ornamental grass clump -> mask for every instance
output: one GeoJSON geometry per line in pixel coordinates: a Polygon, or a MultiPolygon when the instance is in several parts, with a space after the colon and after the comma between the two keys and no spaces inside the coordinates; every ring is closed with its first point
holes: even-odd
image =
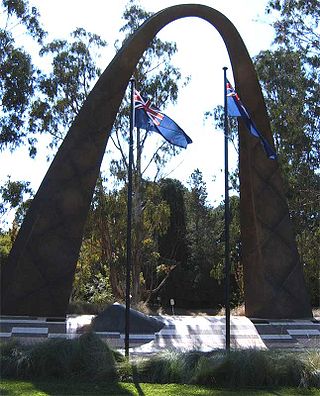
{"type": "Polygon", "coordinates": [[[30,367],[26,376],[32,378],[54,378],[65,379],[74,377],[76,373],[80,371],[80,360],[78,359],[80,354],[78,340],[51,339],[37,344],[28,352],[29,357],[30,367]]]}
{"type": "Polygon", "coordinates": [[[311,350],[304,353],[302,357],[304,361],[305,365],[305,369],[303,373],[302,384],[303,386],[320,388],[320,349],[315,349],[317,350],[311,350]]]}
{"type": "Polygon", "coordinates": [[[2,375],[5,377],[38,379],[39,378],[70,379],[75,378],[86,380],[105,380],[112,381],[116,379],[116,374],[115,359],[113,353],[107,345],[96,335],[92,333],[86,333],[76,339],[69,340],[65,339],[52,339],[27,347],[17,344],[1,348],[1,363],[2,375]]]}
{"type": "Polygon", "coordinates": [[[183,353],[165,353],[135,362],[136,379],[141,382],[170,383],[181,383],[233,388],[255,387],[300,386],[310,387],[318,385],[320,368],[316,357],[309,355],[309,363],[306,358],[306,354],[293,353],[277,351],[240,350],[227,353],[223,350],[210,353],[195,352],[183,353]]]}
{"type": "Polygon", "coordinates": [[[160,354],[141,361],[136,367],[137,377],[140,382],[161,383],[181,383],[184,376],[183,360],[181,360],[182,354],[177,353],[173,352],[169,352],[160,354]]]}
{"type": "Polygon", "coordinates": [[[24,378],[30,367],[30,361],[28,351],[28,349],[22,345],[19,341],[15,340],[11,340],[8,342],[4,342],[0,343],[0,360],[1,376],[4,378],[24,378]]]}
{"type": "Polygon", "coordinates": [[[228,353],[214,353],[210,356],[200,358],[191,379],[191,383],[207,385],[223,386],[235,388],[262,386],[300,386],[306,370],[306,364],[298,357],[291,353],[283,353],[276,351],[240,350],[238,351],[231,351],[228,353]]]}

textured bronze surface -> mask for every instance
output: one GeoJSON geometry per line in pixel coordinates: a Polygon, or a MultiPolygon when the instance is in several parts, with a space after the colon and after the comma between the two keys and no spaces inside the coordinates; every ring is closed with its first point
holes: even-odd
{"type": "MultiPolygon", "coordinates": [[[[199,17],[211,23],[221,34],[230,57],[237,90],[249,109],[257,126],[268,140],[272,141],[271,131],[260,87],[252,62],[243,42],[234,26],[223,14],[206,6],[189,4],[168,8],[154,15],[127,41],[101,76],[84,104],[57,153],[32,203],[1,275],[1,308],[3,314],[47,316],[63,316],[66,312],[82,238],[83,230],[94,188],[105,149],[116,115],[130,78],[141,56],[159,30],[174,20],[185,17],[199,17]]],[[[239,127],[240,139],[241,221],[243,260],[245,270],[246,312],[248,316],[283,318],[305,317],[312,316],[296,247],[277,163],[266,159],[258,141],[249,135],[241,122],[239,127]]]]}

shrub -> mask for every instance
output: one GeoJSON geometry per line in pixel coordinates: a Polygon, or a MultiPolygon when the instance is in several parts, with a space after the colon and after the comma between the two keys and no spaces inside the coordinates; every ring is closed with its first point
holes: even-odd
{"type": "Polygon", "coordinates": [[[111,350],[98,336],[93,333],[86,333],[80,337],[78,341],[80,349],[80,359],[82,366],[82,372],[86,377],[94,379],[116,379],[115,359],[113,354],[111,350]]]}
{"type": "Polygon", "coordinates": [[[140,361],[140,363],[137,367],[137,373],[139,380],[143,382],[160,383],[181,383],[183,378],[183,373],[184,373],[182,361],[181,360],[182,354],[171,352],[166,353],[157,355],[145,360],[140,361]]]}
{"type": "Polygon", "coordinates": [[[53,339],[36,344],[29,352],[31,366],[28,373],[28,377],[40,378],[49,377],[65,379],[74,376],[76,372],[80,370],[79,351],[79,346],[77,340],[53,339]]]}
{"type": "Polygon", "coordinates": [[[221,386],[236,387],[265,386],[276,386],[281,385],[292,386],[296,386],[300,385],[303,374],[305,368],[305,364],[293,354],[287,354],[276,351],[243,350],[241,351],[231,351],[230,353],[214,354],[207,359],[201,358],[196,367],[192,381],[194,383],[211,385],[213,384],[221,386]]]}
{"type": "Polygon", "coordinates": [[[303,373],[302,384],[303,386],[320,388],[320,349],[316,350],[309,351],[303,356],[305,363],[305,369],[303,373]]]}
{"type": "Polygon", "coordinates": [[[89,380],[97,380],[101,379],[110,380],[114,380],[116,376],[115,359],[112,352],[107,345],[96,335],[92,333],[87,333],[76,339],[71,340],[61,339],[50,339],[32,346],[24,347],[19,344],[8,345],[1,350],[1,359],[2,373],[4,377],[25,378],[54,378],[59,379],[79,378],[89,380]]]}
{"type": "Polygon", "coordinates": [[[18,378],[24,376],[24,372],[29,368],[30,364],[28,355],[26,347],[22,346],[20,342],[16,340],[11,340],[8,342],[2,342],[0,345],[0,358],[1,376],[9,378],[18,378]]]}
{"type": "Polygon", "coordinates": [[[184,354],[168,353],[157,355],[136,363],[138,379],[143,382],[172,383],[188,383],[212,386],[237,388],[269,386],[318,386],[320,377],[319,354],[309,356],[308,362],[305,353],[301,354],[276,351],[240,350],[227,353],[223,351],[210,353],[193,352],[184,354]]]}
{"type": "Polygon", "coordinates": [[[31,346],[24,346],[15,340],[0,344],[0,354],[1,373],[3,377],[20,378],[43,378],[97,380],[115,380],[117,376],[123,381],[159,383],[188,383],[211,386],[240,388],[247,387],[301,386],[308,387],[320,387],[320,350],[304,352],[262,351],[257,350],[219,351],[208,353],[197,352],[181,353],[169,352],[153,356],[136,359],[132,363],[118,353],[112,352],[107,345],[94,333],[86,333],[77,339],[67,340],[62,339],[50,340],[31,346]]]}

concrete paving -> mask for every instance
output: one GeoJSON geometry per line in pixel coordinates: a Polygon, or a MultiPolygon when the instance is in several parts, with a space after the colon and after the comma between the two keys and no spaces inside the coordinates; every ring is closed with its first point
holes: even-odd
{"type": "MultiPolygon", "coordinates": [[[[221,316],[197,315],[198,316],[163,315],[154,317],[163,321],[165,325],[159,332],[152,334],[130,334],[130,350],[133,355],[147,355],[169,350],[185,352],[194,350],[206,352],[225,348],[225,318],[221,316]]],[[[313,320],[273,320],[249,319],[243,316],[231,316],[231,335],[230,340],[232,349],[245,349],[249,348],[262,349],[289,349],[295,350],[311,348],[320,348],[320,317],[313,320]]],[[[76,338],[89,329],[93,315],[69,315],[65,321],[53,321],[47,318],[0,317],[0,340],[7,340],[11,338],[16,338],[25,343],[33,343],[49,338],[76,338]]],[[[117,332],[100,331],[96,333],[112,347],[121,351],[124,347],[124,334],[117,332]]]]}

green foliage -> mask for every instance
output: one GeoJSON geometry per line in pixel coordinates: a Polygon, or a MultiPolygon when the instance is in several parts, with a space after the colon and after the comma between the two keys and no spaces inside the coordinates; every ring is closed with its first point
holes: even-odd
{"type": "MultiPolygon", "coordinates": [[[[177,52],[176,43],[172,42],[163,41],[156,36],[139,61],[134,76],[137,82],[138,90],[151,97],[162,110],[171,102],[175,103],[178,96],[178,82],[181,78],[181,74],[179,70],[170,63],[174,54],[177,52]]],[[[125,9],[123,16],[125,23],[119,31],[125,34],[125,39],[132,35],[152,14],[143,9],[136,0],[130,0],[125,9]]]]}
{"type": "Polygon", "coordinates": [[[15,341],[0,344],[2,374],[3,378],[31,378],[35,381],[41,379],[57,379],[62,380],[71,379],[79,381],[111,382],[118,378],[123,381],[133,381],[136,385],[141,382],[162,383],[179,383],[204,385],[216,388],[258,388],[287,386],[308,388],[320,386],[320,354],[318,350],[303,352],[287,352],[276,350],[263,351],[253,350],[216,351],[211,353],[193,352],[185,353],[169,352],[139,359],[130,362],[118,354],[114,354],[96,335],[90,333],[82,335],[79,339],[67,340],[50,340],[33,345],[23,346],[15,341]]]}
{"type": "Polygon", "coordinates": [[[36,70],[32,62],[31,56],[22,48],[18,46],[14,36],[14,31],[17,26],[21,27],[23,33],[29,35],[34,39],[41,43],[45,33],[41,27],[39,21],[39,15],[36,7],[30,7],[28,0],[2,0],[0,8],[0,13],[4,16],[5,26],[0,27],[0,94],[1,98],[0,109],[1,113],[0,118],[0,151],[6,148],[13,150],[20,145],[26,142],[29,144],[29,152],[31,156],[35,155],[34,138],[27,133],[27,128],[26,117],[30,109],[30,97],[34,94],[36,83],[36,70]]]}
{"type": "Polygon", "coordinates": [[[170,209],[170,223],[168,228],[165,233],[158,238],[159,248],[159,252],[162,259],[168,260],[173,264],[179,264],[185,267],[187,258],[186,222],[186,218],[184,196],[185,188],[178,180],[166,179],[162,179],[160,182],[161,194],[162,198],[166,201],[170,209]]]}
{"type": "Polygon", "coordinates": [[[204,272],[203,273],[204,268],[211,268],[212,266],[213,258],[211,246],[212,246],[212,241],[210,229],[213,228],[209,226],[210,220],[210,211],[207,202],[207,193],[206,184],[203,179],[202,173],[197,168],[191,175],[189,182],[190,188],[190,193],[187,193],[185,197],[187,221],[187,236],[190,248],[190,258],[188,262],[188,267],[193,268],[198,275],[195,279],[196,283],[199,276],[206,276],[204,272]]]}
{"type": "Polygon", "coordinates": [[[12,181],[9,176],[7,180],[0,188],[0,219],[6,215],[11,209],[15,209],[15,220],[16,226],[21,224],[26,211],[30,204],[33,193],[32,189],[29,187],[30,183],[25,181],[12,181]]]}
{"type": "Polygon", "coordinates": [[[318,387],[320,378],[317,372],[319,368],[319,351],[314,351],[314,355],[309,357],[308,352],[299,354],[274,351],[244,350],[237,351],[205,353],[197,352],[185,353],[166,353],[138,362],[137,367],[138,379],[147,382],[169,383],[171,382],[199,384],[210,386],[234,388],[291,386],[318,387]],[[312,358],[312,365],[308,359],[312,358]]]}
{"type": "MultiPolygon", "coordinates": [[[[96,188],[85,230],[80,256],[77,267],[73,291],[73,300],[85,300],[94,303],[106,302],[113,300],[122,301],[125,296],[126,233],[127,229],[127,191],[125,187],[119,190],[106,191],[102,179],[99,179],[96,188]]],[[[158,278],[162,278],[161,274],[157,274],[156,267],[162,264],[158,251],[157,237],[165,232],[169,223],[170,209],[161,196],[160,188],[157,184],[149,182],[143,184],[143,198],[141,212],[139,213],[141,221],[139,238],[134,234],[132,240],[133,247],[139,246],[139,273],[138,285],[143,294],[142,299],[147,298],[148,290],[155,286],[158,278]]],[[[133,251],[133,258],[138,250],[136,247],[133,251]]]]}
{"type": "MultiPolygon", "coordinates": [[[[160,108],[164,110],[169,103],[174,103],[177,101],[180,85],[187,84],[187,80],[181,84],[182,77],[179,69],[172,65],[172,58],[177,51],[176,44],[172,42],[163,41],[156,36],[140,59],[134,73],[137,90],[141,92],[160,108]]],[[[150,150],[150,145],[146,151],[145,146],[146,142],[150,141],[149,137],[151,133],[155,137],[155,133],[140,130],[137,139],[137,157],[134,163],[134,172],[140,180],[152,164],[156,167],[156,172],[153,179],[156,180],[162,176],[164,166],[171,157],[179,153],[180,149],[170,144],[163,140],[150,150]]],[[[128,162],[124,146],[128,139],[130,102],[128,95],[124,100],[120,108],[118,116],[114,125],[114,131],[111,137],[115,147],[119,150],[121,157],[120,161],[113,161],[111,165],[111,171],[113,175],[123,180],[127,170],[128,162]]],[[[130,0],[126,7],[123,16],[125,22],[120,31],[125,37],[122,43],[138,29],[138,28],[152,13],[146,11],[134,0],[130,0]]],[[[119,48],[119,41],[116,41],[116,47],[119,48]]]]}
{"type": "MultiPolygon", "coordinates": [[[[319,96],[319,57],[320,41],[318,32],[319,26],[320,7],[318,1],[294,0],[270,0],[265,11],[274,17],[275,39],[276,49],[261,51],[254,61],[262,87],[274,137],[279,162],[283,173],[290,214],[297,237],[298,247],[313,305],[319,304],[319,248],[320,180],[319,171],[320,167],[319,96]]],[[[219,106],[211,112],[206,112],[205,118],[214,117],[216,127],[223,129],[223,108],[219,106]]],[[[237,121],[232,118],[230,126],[232,142],[236,144],[237,136],[237,121]]],[[[238,170],[231,177],[233,188],[238,189],[238,170]]],[[[235,252],[231,254],[233,258],[239,256],[241,246],[238,239],[235,252]]],[[[242,267],[237,266],[235,273],[240,283],[242,267]]],[[[217,267],[213,266],[212,275],[217,276],[217,267]]],[[[230,235],[238,235],[239,230],[233,230],[230,235]]]]}
{"type": "Polygon", "coordinates": [[[40,56],[51,56],[52,69],[49,74],[42,74],[39,78],[39,87],[40,94],[37,100],[33,104],[30,116],[30,129],[33,133],[46,131],[51,134],[53,139],[51,145],[53,146],[58,144],[64,136],[88,95],[93,84],[99,76],[101,72],[95,63],[101,49],[106,46],[106,42],[97,35],[86,31],[82,28],[78,28],[70,34],[72,40],[55,40],[41,48],[40,56]]]}
{"type": "Polygon", "coordinates": [[[100,242],[95,238],[95,234],[93,234],[88,238],[84,238],[81,248],[73,284],[72,300],[80,302],[81,301],[98,306],[101,305],[105,305],[113,301],[113,297],[110,283],[108,266],[103,259],[100,242]]]}
{"type": "Polygon", "coordinates": [[[157,355],[152,358],[142,361],[140,365],[137,368],[138,375],[140,379],[144,382],[161,383],[178,383],[182,382],[183,370],[183,366],[181,360],[181,355],[177,353],[171,352],[166,352],[168,353],[157,355]]]}
{"type": "Polygon", "coordinates": [[[23,377],[24,373],[24,367],[28,365],[29,359],[28,361],[27,351],[25,347],[21,345],[19,341],[15,340],[11,340],[8,342],[0,342],[0,358],[1,376],[7,378],[19,378],[23,377]]]}
{"type": "Polygon", "coordinates": [[[106,192],[101,178],[98,180],[95,192],[85,228],[83,241],[77,266],[75,280],[73,287],[73,299],[97,302],[99,295],[99,290],[104,291],[100,301],[105,297],[107,302],[112,299],[121,300],[124,298],[125,265],[126,255],[126,193],[125,189],[106,192]]]}
{"type": "Polygon", "coordinates": [[[98,380],[104,380],[113,381],[116,377],[115,361],[113,353],[103,341],[99,337],[92,333],[85,333],[77,339],[70,340],[60,339],[52,339],[27,347],[15,342],[5,344],[1,344],[1,369],[3,377],[10,378],[46,378],[69,379],[71,378],[84,379],[91,381],[98,380]]]}
{"type": "Polygon", "coordinates": [[[85,296],[80,295],[81,300],[76,300],[73,295],[73,298],[71,302],[70,301],[67,310],[68,315],[69,314],[86,315],[96,315],[103,311],[107,305],[106,302],[100,303],[92,303],[85,301],[85,296]]]}
{"type": "MultiPolygon", "coordinates": [[[[190,179],[190,192],[185,193],[186,212],[187,224],[187,237],[190,254],[188,260],[188,267],[191,271],[194,291],[201,294],[208,293],[208,289],[212,288],[212,279],[210,285],[210,277],[221,283],[224,278],[224,203],[215,208],[211,207],[207,202],[207,192],[205,183],[203,179],[202,174],[199,170],[195,170],[190,179]]],[[[241,272],[240,259],[240,246],[239,203],[238,197],[231,197],[230,202],[230,254],[233,271],[236,275],[241,272]]],[[[238,289],[234,294],[234,305],[240,305],[243,300],[243,294],[242,277],[239,275],[238,289]]]]}
{"type": "Polygon", "coordinates": [[[313,305],[319,304],[319,295],[320,291],[317,285],[320,273],[319,260],[320,207],[319,202],[320,178],[319,174],[320,164],[320,134],[319,125],[320,115],[319,90],[320,86],[319,73],[320,60],[319,56],[320,44],[319,28],[320,14],[320,6],[318,1],[294,0],[287,1],[270,0],[266,11],[275,16],[274,26],[276,34],[275,40],[276,50],[263,52],[258,56],[257,61],[258,72],[263,84],[272,125],[280,155],[280,161],[287,183],[289,207],[297,236],[298,247],[313,305]]]}
{"type": "Polygon", "coordinates": [[[30,7],[28,0],[2,0],[2,12],[6,13],[7,17],[6,28],[10,31],[17,22],[24,26],[28,34],[34,39],[41,43],[43,39],[46,34],[42,28],[39,22],[40,15],[38,11],[34,6],[30,7]]]}
{"type": "Polygon", "coordinates": [[[285,177],[286,193],[288,201],[290,214],[297,239],[298,247],[313,305],[319,302],[319,289],[317,285],[317,279],[319,279],[319,251],[318,247],[320,231],[320,207],[319,203],[320,177],[319,173],[320,165],[320,137],[318,125],[319,119],[318,109],[319,101],[315,101],[314,90],[318,85],[314,80],[300,52],[286,49],[277,49],[279,50],[261,52],[256,59],[256,67],[264,90],[266,103],[269,111],[271,123],[274,134],[276,149],[279,155],[279,162],[285,177]]]}
{"type": "Polygon", "coordinates": [[[199,359],[192,382],[203,384],[237,387],[260,386],[273,386],[281,384],[283,380],[288,385],[298,386],[301,378],[302,369],[302,365],[300,361],[292,356],[290,358],[281,356],[274,359],[272,355],[263,352],[251,351],[238,351],[228,354],[214,355],[208,358],[202,357],[199,359]]]}
{"type": "Polygon", "coordinates": [[[0,233],[0,266],[3,265],[3,264],[8,256],[13,244],[12,238],[12,234],[9,232],[2,232],[4,233],[0,233]]]}
{"type": "Polygon", "coordinates": [[[276,20],[273,25],[276,32],[275,42],[280,45],[283,45],[289,48],[295,47],[304,54],[311,65],[315,67],[319,66],[319,60],[320,40],[318,32],[320,12],[320,6],[318,0],[292,0],[288,1],[284,0],[270,0],[266,9],[267,13],[275,12],[276,16],[276,20]]]}

